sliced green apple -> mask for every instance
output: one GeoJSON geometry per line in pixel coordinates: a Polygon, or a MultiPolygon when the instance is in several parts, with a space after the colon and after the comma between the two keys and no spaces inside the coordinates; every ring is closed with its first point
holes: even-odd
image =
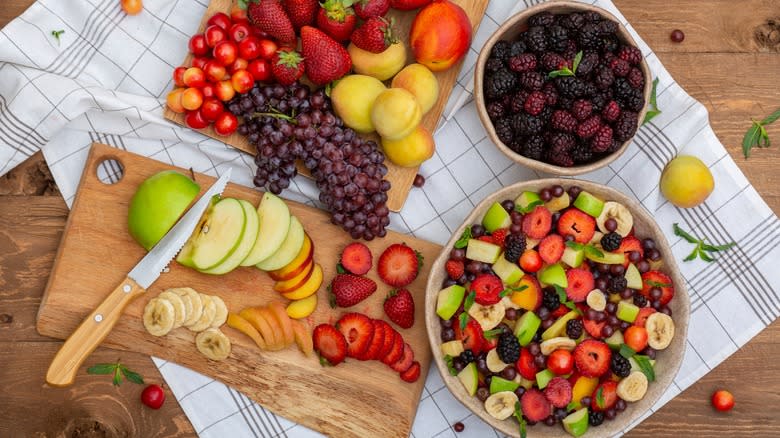
{"type": "Polygon", "coordinates": [[[525,211],[529,209],[531,205],[538,205],[542,203],[541,199],[538,193],[529,191],[524,191],[514,201],[516,206],[525,211]]]}
{"type": "Polygon", "coordinates": [[[577,208],[589,215],[595,218],[599,217],[601,215],[604,205],[604,201],[592,194],[586,191],[582,191],[574,201],[573,205],[577,208]]]}
{"type": "Polygon", "coordinates": [[[458,373],[457,377],[461,382],[468,393],[472,396],[476,393],[478,385],[478,371],[475,362],[471,362],[458,373]]]}
{"type": "Polygon", "coordinates": [[[501,377],[497,376],[491,377],[490,389],[490,394],[506,391],[515,391],[520,385],[520,383],[511,380],[507,380],[501,377]]]}
{"type": "Polygon", "coordinates": [[[567,433],[575,437],[581,436],[587,432],[589,424],[588,415],[588,408],[582,408],[565,417],[562,421],[562,424],[567,433]]]}
{"type": "Polygon", "coordinates": [[[565,289],[568,285],[568,282],[564,268],[560,263],[555,263],[557,264],[549,265],[541,270],[538,276],[539,281],[547,285],[557,285],[565,289]]]}
{"type": "Polygon", "coordinates": [[[536,374],[536,381],[539,389],[544,389],[547,385],[556,375],[549,369],[544,369],[536,374]]]}
{"type": "Polygon", "coordinates": [[[527,346],[532,340],[541,325],[541,320],[533,311],[526,311],[516,322],[514,333],[518,340],[521,346],[527,346]]]}
{"type": "Polygon", "coordinates": [[[501,228],[508,228],[511,224],[511,219],[509,213],[504,209],[500,203],[494,202],[486,212],[482,220],[482,224],[486,231],[490,233],[501,228]]]}
{"type": "Polygon", "coordinates": [[[496,262],[501,253],[501,247],[494,244],[476,239],[470,239],[467,246],[466,257],[469,259],[492,264],[496,262]]]}
{"type": "Polygon", "coordinates": [[[270,271],[282,268],[291,262],[296,257],[304,243],[304,238],[305,232],[300,222],[295,216],[291,216],[289,230],[285,239],[280,248],[270,256],[256,265],[260,269],[264,271],[270,271]]]}
{"type": "Polygon", "coordinates": [[[290,212],[288,207],[282,199],[266,191],[257,209],[257,214],[259,222],[259,228],[258,237],[253,248],[244,260],[239,264],[242,266],[250,266],[255,265],[266,259],[279,249],[285,240],[289,230],[290,224],[290,212]]]}
{"type": "Polygon", "coordinates": [[[624,343],[624,339],[623,335],[621,331],[618,330],[613,332],[614,333],[603,341],[608,344],[611,349],[615,350],[619,350],[621,345],[624,343]]]}
{"type": "Polygon", "coordinates": [[[548,340],[556,337],[563,336],[566,329],[566,325],[569,320],[576,319],[579,315],[578,311],[572,310],[565,314],[557,320],[545,330],[542,334],[542,340],[548,340]]]}
{"type": "MultiPolygon", "coordinates": [[[[630,357],[628,360],[631,367],[630,372],[634,372],[636,371],[643,372],[642,369],[634,357],[630,357]]],[[[653,359],[649,359],[648,361],[653,368],[656,362],[657,361],[653,359]]]]}
{"type": "Polygon", "coordinates": [[[259,229],[258,218],[253,205],[247,201],[243,200],[239,200],[245,213],[246,223],[244,233],[240,242],[233,252],[225,260],[215,267],[207,270],[201,270],[204,274],[221,275],[229,272],[238,267],[245,258],[253,248],[257,239],[259,229]]]}
{"type": "Polygon", "coordinates": [[[505,284],[512,285],[518,282],[524,275],[524,273],[517,264],[508,261],[503,256],[499,256],[498,260],[491,266],[493,270],[501,279],[505,284]]]}
{"type": "Polygon", "coordinates": [[[631,289],[642,290],[643,288],[643,283],[640,272],[636,266],[631,262],[626,269],[624,276],[627,281],[627,287],[631,289]]]}
{"type": "Polygon", "coordinates": [[[620,301],[618,304],[616,314],[617,318],[621,320],[629,323],[633,323],[636,319],[639,313],[639,307],[629,302],[624,301],[620,301]]]}
{"type": "Polygon", "coordinates": [[[625,255],[621,253],[608,252],[601,250],[602,256],[595,255],[593,252],[586,252],[585,257],[590,260],[598,263],[609,264],[623,264],[625,261],[625,255]]]}
{"type": "Polygon", "coordinates": [[[241,243],[246,225],[246,215],[241,203],[237,199],[225,198],[218,201],[208,209],[177,257],[177,261],[182,264],[200,270],[205,270],[213,268],[225,261],[241,243]]]}
{"type": "Polygon", "coordinates": [[[579,249],[575,249],[567,246],[560,260],[565,263],[572,268],[576,268],[580,266],[584,260],[585,256],[585,251],[584,247],[579,249]]]}
{"type": "Polygon", "coordinates": [[[437,298],[436,314],[444,320],[449,320],[453,316],[460,306],[463,301],[465,293],[465,287],[455,284],[439,291],[437,298]]]}
{"type": "Polygon", "coordinates": [[[547,209],[554,213],[569,207],[570,203],[570,199],[569,194],[565,192],[559,197],[555,197],[548,201],[544,205],[547,209]]]}

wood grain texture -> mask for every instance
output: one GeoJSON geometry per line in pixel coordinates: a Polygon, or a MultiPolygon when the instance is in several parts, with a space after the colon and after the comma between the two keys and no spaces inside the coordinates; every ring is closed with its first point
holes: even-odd
{"type": "MultiPolygon", "coordinates": [[[[149,335],[143,327],[141,316],[148,300],[170,287],[192,287],[202,293],[219,295],[234,314],[245,307],[265,304],[273,300],[288,302],[272,290],[273,280],[255,267],[241,268],[221,277],[201,274],[172,262],[170,272],[162,274],[146,293],[127,306],[124,314],[102,345],[149,354],[178,363],[227,383],[277,413],[316,430],[335,436],[408,436],[431,359],[424,322],[423,296],[430,265],[424,265],[417,279],[408,288],[417,299],[416,324],[410,329],[399,331],[412,347],[423,371],[415,384],[404,384],[397,374],[378,361],[363,362],[353,361],[339,367],[322,367],[316,357],[305,357],[295,348],[275,353],[261,353],[249,338],[227,327],[222,327],[233,343],[231,357],[223,362],[208,361],[193,346],[193,332],[180,328],[161,338],[149,335]]],[[[144,254],[144,250],[133,241],[126,228],[127,207],[132,195],[143,180],[160,171],[175,168],[156,161],[104,145],[93,144],[38,315],[37,329],[41,334],[58,338],[67,337],[125,276],[144,254]],[[108,158],[118,159],[123,165],[126,174],[117,184],[107,185],[98,180],[95,172],[99,163],[108,158]]],[[[343,232],[330,222],[328,213],[294,202],[288,202],[291,211],[301,222],[314,243],[314,260],[322,265],[325,280],[318,293],[318,309],[306,320],[311,328],[320,323],[334,321],[346,311],[358,311],[375,318],[385,316],[381,304],[390,288],[382,285],[374,269],[367,275],[381,285],[376,293],[353,308],[333,310],[328,305],[326,286],[336,274],[336,261],[347,241],[343,232]]],[[[366,243],[376,257],[390,244],[404,242],[422,253],[427,260],[433,260],[441,248],[437,245],[390,231],[387,237],[366,243]]],[[[257,206],[262,193],[230,183],[223,195],[248,200],[257,206]]],[[[195,178],[204,192],[215,178],[195,173],[195,178]]]]}
{"type": "MultiPolygon", "coordinates": [[[[397,166],[386,159],[385,164],[389,170],[385,178],[393,185],[388,193],[387,207],[392,211],[400,211],[404,204],[418,171],[418,167],[410,168],[397,166]]],[[[446,71],[434,73],[438,80],[440,93],[439,98],[432,108],[423,117],[421,123],[431,133],[435,131],[447,101],[454,86],[463,61],[461,61],[446,71]]],[[[406,11],[391,10],[387,15],[395,20],[395,28],[407,48],[407,64],[415,62],[409,44],[408,37],[410,28],[417,11],[406,11]]],[[[489,0],[452,0],[463,8],[471,22],[475,34],[487,6],[489,0]]],[[[256,153],[254,146],[250,144],[244,136],[234,133],[227,137],[219,136],[210,126],[199,131],[203,134],[224,142],[252,155],[256,153]]],[[[198,32],[202,32],[208,19],[215,13],[229,11],[233,0],[211,0],[201,22],[198,32]]],[[[184,126],[184,114],[176,113],[166,107],[164,113],[166,118],[184,126]]],[[[364,137],[381,145],[380,137],[374,133],[364,137]]],[[[185,67],[190,65],[193,57],[190,52],[182,63],[185,67]]],[[[300,162],[297,170],[307,176],[311,175],[300,162]]],[[[389,81],[384,81],[389,85],[389,81]]]]}

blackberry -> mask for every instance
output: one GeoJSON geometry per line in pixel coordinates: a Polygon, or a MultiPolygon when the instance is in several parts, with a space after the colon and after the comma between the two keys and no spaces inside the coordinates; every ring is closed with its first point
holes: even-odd
{"type": "Polygon", "coordinates": [[[562,52],[567,49],[569,35],[567,29],[559,25],[553,25],[547,28],[548,42],[548,48],[554,51],[558,52],[562,52]]]}
{"type": "Polygon", "coordinates": [[[622,276],[617,276],[615,277],[611,277],[608,282],[607,288],[609,292],[614,293],[619,293],[626,289],[627,284],[627,280],[622,276]]]}
{"type": "Polygon", "coordinates": [[[626,377],[630,374],[631,366],[629,362],[626,358],[619,354],[613,354],[611,360],[611,369],[617,376],[622,377],[626,377]]]}
{"type": "Polygon", "coordinates": [[[543,127],[544,126],[540,118],[524,113],[520,113],[513,116],[511,123],[516,135],[521,136],[526,136],[540,133],[543,127]]]}
{"type": "Polygon", "coordinates": [[[521,154],[522,146],[523,146],[523,142],[519,141],[515,138],[511,143],[507,145],[512,151],[518,154],[521,154]]]}
{"type": "Polygon", "coordinates": [[[551,13],[546,11],[534,15],[529,18],[528,22],[529,26],[548,26],[552,25],[555,21],[555,16],[551,13]]]}
{"type": "Polygon", "coordinates": [[[582,77],[588,76],[594,69],[598,66],[600,59],[599,55],[595,52],[586,52],[583,56],[579,64],[577,69],[576,74],[582,77]]]}
{"type": "Polygon", "coordinates": [[[624,110],[618,118],[614,126],[614,138],[619,141],[624,142],[634,136],[638,126],[638,113],[624,110]]]}
{"type": "Polygon", "coordinates": [[[560,131],[568,133],[574,132],[577,126],[577,122],[574,116],[570,113],[564,110],[557,110],[553,112],[550,124],[551,128],[560,131]]]}
{"type": "Polygon", "coordinates": [[[500,119],[505,115],[506,109],[502,103],[495,101],[488,104],[486,109],[488,114],[489,118],[494,121],[500,119]]]}
{"type": "Polygon", "coordinates": [[[607,126],[602,126],[591,140],[591,147],[593,151],[598,153],[607,151],[612,145],[613,141],[613,132],[611,127],[607,126]]]}
{"type": "Polygon", "coordinates": [[[591,115],[593,108],[592,102],[585,100],[577,100],[572,103],[571,112],[572,114],[577,120],[582,121],[586,119],[591,115]]]}
{"type": "Polygon", "coordinates": [[[526,248],[526,237],[522,234],[508,234],[505,239],[505,245],[504,258],[508,261],[512,263],[517,263],[520,257],[526,248]]]}
{"type": "Polygon", "coordinates": [[[525,103],[529,95],[528,91],[521,90],[512,96],[510,105],[510,109],[513,114],[523,111],[525,103]]]}
{"type": "Polygon", "coordinates": [[[510,51],[511,45],[508,41],[500,40],[492,48],[490,53],[490,57],[497,59],[503,62],[507,62],[510,56],[510,51]]]}
{"type": "Polygon", "coordinates": [[[597,69],[597,70],[593,78],[593,82],[596,87],[603,90],[608,89],[614,82],[615,76],[611,69],[607,67],[601,67],[597,69]]]}
{"type": "Polygon", "coordinates": [[[588,139],[594,136],[600,130],[601,126],[600,118],[597,116],[592,116],[584,121],[578,125],[576,132],[577,136],[583,139],[588,139]]]}
{"type": "Polygon", "coordinates": [[[563,167],[570,167],[574,165],[574,161],[571,156],[570,151],[562,147],[554,147],[549,149],[547,153],[547,158],[550,163],[563,167]]]}
{"type": "Polygon", "coordinates": [[[551,71],[560,69],[563,65],[568,64],[565,58],[559,54],[552,52],[547,52],[542,55],[541,60],[541,65],[545,71],[551,71]]]}
{"type": "Polygon", "coordinates": [[[611,53],[616,51],[619,47],[619,42],[617,38],[613,35],[606,35],[601,37],[602,47],[602,52],[607,52],[611,53]]]}
{"type": "Polygon", "coordinates": [[[532,71],[536,69],[537,65],[537,59],[535,54],[529,53],[524,53],[509,59],[509,68],[513,71],[520,73],[528,71],[532,71]]]}
{"type": "Polygon", "coordinates": [[[574,339],[579,339],[583,332],[584,327],[582,321],[578,319],[570,320],[566,323],[566,334],[569,338],[574,339]]]}
{"type": "Polygon", "coordinates": [[[615,58],[609,63],[610,68],[613,72],[616,77],[623,77],[627,76],[631,68],[628,62],[624,60],[619,58],[615,58]]]}
{"type": "Polygon", "coordinates": [[[567,46],[565,50],[560,54],[566,59],[573,60],[579,50],[577,43],[572,39],[567,40],[567,46]]]}
{"type": "Polygon", "coordinates": [[[530,136],[525,142],[522,147],[521,151],[521,155],[536,160],[542,160],[544,155],[545,145],[543,138],[539,136],[530,136]]]}
{"type": "Polygon", "coordinates": [[[602,36],[607,36],[615,34],[618,30],[618,24],[611,20],[607,19],[603,19],[597,26],[599,31],[602,36]]]}
{"type": "Polygon", "coordinates": [[[548,142],[551,148],[553,148],[564,151],[569,151],[576,145],[576,140],[573,135],[565,133],[559,132],[555,132],[549,136],[548,142]]]}
{"type": "Polygon", "coordinates": [[[517,337],[512,333],[504,333],[500,335],[497,346],[497,352],[500,359],[505,363],[514,364],[519,359],[520,351],[520,345],[517,337]]]}
{"type": "Polygon", "coordinates": [[[524,102],[524,110],[529,114],[536,116],[540,114],[545,107],[546,99],[545,94],[541,91],[533,91],[524,102]]]}
{"type": "Polygon", "coordinates": [[[616,120],[620,115],[621,111],[620,107],[616,101],[610,100],[606,105],[602,111],[601,115],[603,119],[611,122],[616,120]]]}
{"type": "Polygon", "coordinates": [[[467,365],[475,360],[475,356],[472,350],[470,349],[465,349],[459,356],[462,361],[463,361],[464,365],[467,365]]]}
{"type": "Polygon", "coordinates": [[[594,23],[586,23],[579,31],[577,37],[577,41],[582,49],[600,49],[602,43],[601,38],[601,33],[599,32],[598,25],[594,23]]]}
{"type": "Polygon", "coordinates": [[[642,57],[641,51],[637,48],[632,46],[627,46],[623,45],[619,50],[617,56],[632,65],[637,65],[641,63],[642,57]]]}
{"type": "Polygon", "coordinates": [[[489,58],[486,62],[485,67],[485,71],[490,74],[490,73],[494,73],[504,67],[504,62],[496,58],[489,58]]]}
{"type": "Polygon", "coordinates": [[[561,95],[571,98],[577,98],[583,96],[585,93],[585,83],[577,77],[569,76],[559,77],[554,79],[557,88],[561,95]]]}
{"type": "Polygon", "coordinates": [[[623,145],[623,143],[618,141],[613,138],[612,145],[607,149],[606,153],[611,153],[616,151],[620,149],[623,145]]]}
{"type": "Polygon", "coordinates": [[[514,57],[526,52],[527,51],[527,47],[525,43],[522,41],[518,40],[511,43],[510,49],[509,53],[510,57],[514,57]]]}
{"type": "Polygon", "coordinates": [[[542,90],[545,95],[545,101],[548,106],[552,106],[556,104],[558,100],[558,94],[557,90],[553,84],[548,82],[543,86],[542,90]]]}
{"type": "Polygon", "coordinates": [[[513,91],[517,88],[518,85],[517,76],[506,68],[502,68],[487,78],[484,85],[484,91],[487,98],[493,100],[498,99],[507,94],[513,91]]]}
{"type": "Polygon", "coordinates": [[[588,97],[596,95],[599,91],[597,87],[593,84],[590,82],[585,82],[584,92],[583,97],[588,97]]]}
{"type": "Polygon", "coordinates": [[[507,118],[498,119],[498,120],[494,122],[494,128],[499,139],[499,140],[505,144],[510,144],[514,139],[514,134],[511,122],[511,118],[507,117],[507,118]]]}
{"type": "Polygon", "coordinates": [[[577,164],[582,164],[587,163],[591,161],[593,157],[593,152],[588,144],[584,143],[577,143],[570,151],[572,158],[577,164]]]}
{"type": "Polygon", "coordinates": [[[560,300],[556,292],[550,289],[545,289],[543,296],[543,301],[542,303],[544,307],[551,311],[554,311],[559,308],[560,304],[560,300]]]}
{"type": "Polygon", "coordinates": [[[623,107],[632,111],[641,111],[644,106],[644,96],[642,92],[638,89],[632,88],[620,101],[623,107]]]}
{"type": "Polygon", "coordinates": [[[539,90],[543,88],[544,82],[544,76],[539,72],[534,71],[530,72],[525,72],[520,74],[520,79],[519,81],[522,87],[527,90],[539,90]]]}
{"type": "Polygon", "coordinates": [[[582,14],[574,12],[563,17],[559,20],[560,24],[570,30],[577,30],[581,28],[585,24],[585,20],[582,14]]]}
{"type": "Polygon", "coordinates": [[[594,111],[602,111],[610,100],[611,100],[611,96],[608,92],[604,91],[602,92],[598,92],[594,94],[591,100],[593,104],[594,111]]]}
{"type": "Polygon", "coordinates": [[[584,13],[584,17],[586,21],[590,22],[597,23],[603,20],[603,17],[598,12],[592,11],[588,11],[584,13]]]}
{"type": "Polygon", "coordinates": [[[547,47],[547,37],[545,32],[544,27],[538,26],[531,26],[524,35],[525,37],[525,42],[528,49],[534,52],[542,52],[546,51],[547,47]]]}
{"type": "Polygon", "coordinates": [[[604,250],[610,252],[616,251],[620,246],[622,239],[621,235],[615,232],[611,232],[606,234],[601,238],[600,242],[604,250]]]}
{"type": "Polygon", "coordinates": [[[646,307],[648,303],[648,302],[647,298],[643,295],[639,294],[634,294],[633,301],[635,305],[641,308],[642,307],[646,307]]]}
{"type": "Polygon", "coordinates": [[[644,85],[644,76],[642,72],[636,67],[632,67],[629,72],[627,78],[628,81],[631,86],[636,89],[641,89],[644,85]]]}
{"type": "Polygon", "coordinates": [[[588,413],[588,421],[591,426],[597,426],[601,425],[604,421],[605,417],[604,412],[599,411],[595,411],[589,410],[588,413]]]}
{"type": "Polygon", "coordinates": [[[613,88],[614,96],[619,102],[626,99],[630,97],[634,89],[630,84],[627,79],[623,78],[617,78],[612,88],[613,88]]]}

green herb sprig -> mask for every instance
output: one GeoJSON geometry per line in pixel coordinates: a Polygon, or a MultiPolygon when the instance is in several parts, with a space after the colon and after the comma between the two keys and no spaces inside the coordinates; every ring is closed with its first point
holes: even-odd
{"type": "Polygon", "coordinates": [[[113,374],[112,383],[116,386],[120,386],[124,378],[133,383],[140,384],[144,384],[143,378],[137,373],[129,369],[117,361],[117,363],[106,363],[93,365],[87,369],[87,374],[100,375],[106,375],[113,374]]]}
{"type": "Polygon", "coordinates": [[[633,357],[642,372],[647,378],[649,382],[653,382],[655,379],[655,374],[653,366],[650,361],[649,357],[645,355],[634,355],[633,357]]]}
{"type": "Polygon", "coordinates": [[[458,372],[455,368],[453,364],[453,357],[449,355],[445,355],[444,358],[443,358],[447,366],[449,374],[453,376],[457,376],[458,372]]]}
{"type": "Polygon", "coordinates": [[[780,118],[780,109],[778,109],[761,121],[752,120],[752,126],[745,134],[742,145],[744,157],[749,158],[752,147],[766,148],[770,146],[770,140],[765,127],[780,118]]]}
{"type": "Polygon", "coordinates": [[[736,244],[734,241],[723,245],[713,245],[704,242],[704,239],[699,239],[682,230],[676,222],[673,225],[674,234],[682,238],[688,242],[696,245],[692,252],[682,260],[689,261],[696,259],[697,257],[707,262],[711,262],[715,260],[710,253],[728,250],[736,244]]]}
{"type": "Polygon", "coordinates": [[[651,95],[648,104],[649,108],[645,115],[643,122],[644,125],[661,113],[657,106],[656,95],[657,85],[660,79],[656,78],[653,81],[651,95]]]}
{"type": "Polygon", "coordinates": [[[568,66],[564,66],[557,70],[551,71],[548,75],[549,78],[553,78],[567,76],[575,76],[578,67],[581,61],[583,56],[583,52],[579,51],[575,56],[571,70],[568,66]]]}
{"type": "Polygon", "coordinates": [[[538,199],[529,203],[527,206],[523,207],[517,204],[515,206],[515,211],[516,211],[522,214],[527,214],[532,212],[536,207],[544,204],[544,202],[538,199]]]}
{"type": "Polygon", "coordinates": [[[515,405],[514,416],[519,424],[519,430],[521,438],[526,438],[527,436],[526,426],[526,422],[523,416],[521,407],[520,402],[516,402],[515,405]]]}
{"type": "Polygon", "coordinates": [[[585,244],[579,243],[575,241],[566,241],[565,245],[575,250],[584,250],[586,254],[588,254],[594,257],[600,258],[604,257],[603,252],[598,248],[591,244],[585,244]]]}
{"type": "Polygon", "coordinates": [[[455,242],[454,247],[458,249],[460,249],[465,248],[468,244],[469,240],[472,238],[471,227],[469,226],[464,230],[460,238],[455,242]]]}
{"type": "Polygon", "coordinates": [[[65,34],[65,30],[53,30],[52,29],[51,34],[57,41],[59,46],[61,43],[60,37],[64,32],[65,34]]]}
{"type": "Polygon", "coordinates": [[[559,299],[560,303],[571,310],[573,310],[582,315],[582,312],[572,301],[568,299],[565,289],[558,285],[554,283],[554,287],[559,299]]]}

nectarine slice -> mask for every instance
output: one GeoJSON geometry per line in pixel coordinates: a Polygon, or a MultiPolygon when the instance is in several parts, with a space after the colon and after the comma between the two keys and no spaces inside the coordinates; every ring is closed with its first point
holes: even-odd
{"type": "MultiPolygon", "coordinates": [[[[266,348],[269,350],[278,350],[280,342],[277,341],[275,332],[268,320],[261,307],[250,307],[242,310],[238,315],[250,322],[251,325],[255,327],[262,336],[266,343],[266,348]]],[[[270,314],[272,322],[274,319],[270,314]]]]}
{"type": "Polygon", "coordinates": [[[274,290],[281,293],[286,293],[291,292],[303,285],[308,279],[313,269],[314,264],[312,258],[300,273],[294,277],[290,279],[276,282],[273,287],[274,290]]]}
{"type": "Polygon", "coordinates": [[[287,265],[280,269],[275,271],[269,271],[268,273],[271,278],[277,281],[281,281],[288,280],[295,277],[303,271],[313,259],[314,247],[313,243],[308,234],[305,234],[303,246],[296,257],[287,265]]]}
{"type": "Polygon", "coordinates": [[[307,356],[311,355],[313,351],[313,342],[312,337],[305,325],[302,322],[295,320],[292,321],[292,326],[296,343],[300,350],[307,356]]]}
{"type": "Polygon", "coordinates": [[[307,317],[316,309],[318,301],[317,294],[313,294],[308,297],[298,300],[292,301],[286,308],[287,313],[291,318],[300,319],[307,317]]]}
{"type": "Polygon", "coordinates": [[[275,301],[269,304],[268,307],[269,311],[273,314],[276,320],[280,325],[285,347],[289,346],[294,342],[294,338],[292,325],[292,321],[288,315],[284,306],[281,302],[275,301]]]}
{"type": "Polygon", "coordinates": [[[273,333],[274,339],[274,343],[271,347],[271,350],[281,350],[286,348],[285,336],[282,328],[280,323],[271,310],[267,307],[259,307],[258,310],[265,319],[270,327],[273,333]]]}
{"type": "Polygon", "coordinates": [[[267,349],[267,345],[262,336],[252,324],[244,318],[237,314],[229,313],[226,322],[228,326],[241,332],[251,338],[261,350],[267,349]]]}
{"type": "Polygon", "coordinates": [[[305,298],[317,292],[317,291],[322,283],[323,275],[320,265],[316,264],[315,265],[309,278],[306,282],[297,289],[291,292],[282,294],[285,298],[292,300],[297,300],[305,298]]]}

